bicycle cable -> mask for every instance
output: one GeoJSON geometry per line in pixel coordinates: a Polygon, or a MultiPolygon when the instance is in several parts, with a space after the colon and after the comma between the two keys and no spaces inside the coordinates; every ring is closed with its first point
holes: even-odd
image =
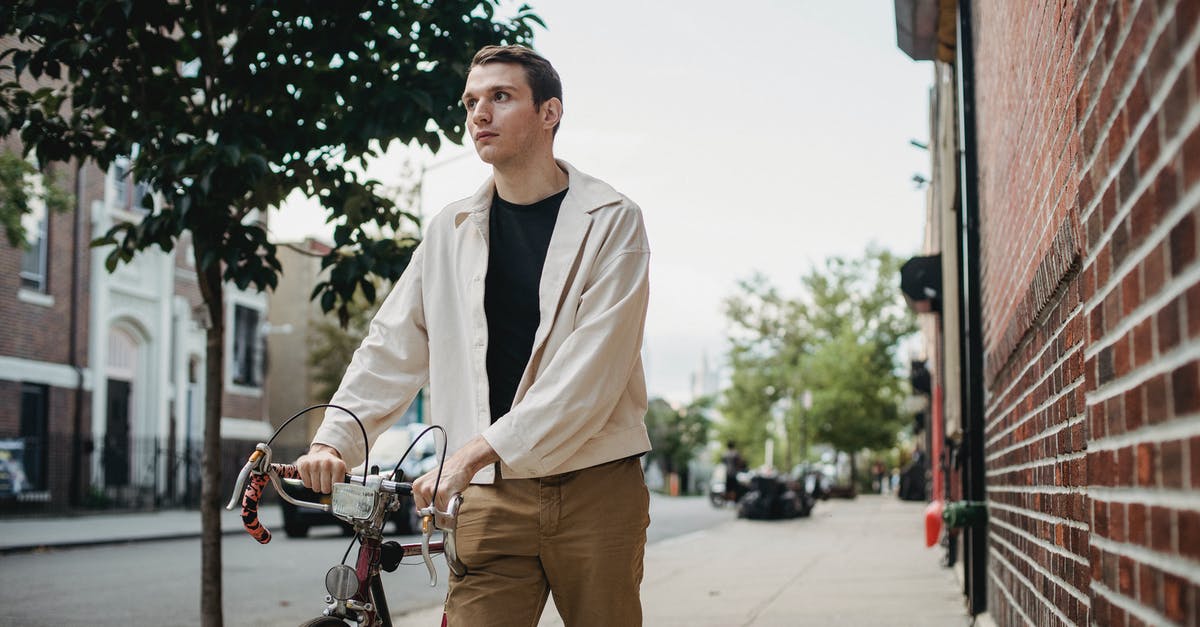
{"type": "Polygon", "coordinates": [[[350,415],[355,421],[359,427],[364,440],[364,466],[363,485],[366,486],[366,476],[369,469],[369,440],[364,426],[361,420],[351,411],[342,406],[330,403],[312,405],[298,412],[281,424],[267,441],[268,448],[273,441],[282,430],[284,428],[294,420],[304,414],[314,409],[321,408],[332,408],[339,409],[350,415]]]}

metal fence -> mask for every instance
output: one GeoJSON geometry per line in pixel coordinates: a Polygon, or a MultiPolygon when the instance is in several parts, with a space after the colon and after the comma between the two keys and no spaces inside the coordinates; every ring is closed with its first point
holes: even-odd
{"type": "MultiPolygon", "coordinates": [[[[0,438],[0,513],[0,515],[29,515],[110,510],[152,510],[174,508],[199,508],[201,494],[203,441],[162,438],[130,438],[127,442],[110,439],[106,441],[76,440],[72,436],[51,436],[44,440],[33,438],[0,438]]],[[[256,442],[226,440],[221,444],[222,494],[228,494],[238,471],[256,442]]],[[[292,460],[300,451],[275,450],[277,460],[292,460]]]]}

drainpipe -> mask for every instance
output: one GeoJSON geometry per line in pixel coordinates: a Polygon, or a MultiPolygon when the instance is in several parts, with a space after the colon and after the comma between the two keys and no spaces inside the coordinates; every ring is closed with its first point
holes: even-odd
{"type": "Polygon", "coordinates": [[[86,250],[79,239],[84,230],[84,185],[85,172],[83,161],[77,163],[75,174],[75,199],[70,280],[68,348],[70,366],[76,371],[76,386],[72,417],[72,440],[71,471],[69,489],[69,503],[76,508],[82,505],[83,495],[83,467],[82,411],[84,388],[84,369],[77,353],[78,341],[79,299],[80,261],[81,249],[86,250]]]}
{"type": "MultiPolygon", "coordinates": [[[[964,498],[969,501],[984,502],[986,498],[984,454],[983,351],[981,312],[980,265],[981,261],[978,180],[977,134],[975,112],[975,86],[971,0],[959,0],[957,66],[959,85],[959,104],[962,151],[960,157],[962,201],[959,230],[963,287],[961,297],[965,306],[960,313],[963,321],[963,419],[965,457],[963,466],[964,498]]],[[[974,616],[987,610],[987,525],[977,525],[966,528],[964,554],[969,613],[974,616]]]]}

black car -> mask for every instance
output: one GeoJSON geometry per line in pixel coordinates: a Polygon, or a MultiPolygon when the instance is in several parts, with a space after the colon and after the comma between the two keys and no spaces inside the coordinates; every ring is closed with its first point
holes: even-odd
{"type": "MultiPolygon", "coordinates": [[[[386,479],[412,441],[429,426],[424,424],[409,424],[394,427],[381,434],[371,451],[369,460],[372,466],[378,466],[386,479]]],[[[348,535],[353,532],[349,526],[329,513],[296,506],[280,498],[284,521],[284,531],[288,537],[306,537],[311,527],[337,525],[348,535]]],[[[411,481],[435,467],[437,461],[434,433],[421,438],[402,465],[396,480],[411,481]]],[[[395,534],[414,534],[420,532],[421,522],[415,511],[411,498],[403,497],[401,509],[391,514],[395,534]]],[[[302,487],[285,486],[288,494],[297,500],[330,504],[330,495],[317,493],[302,487]]],[[[351,474],[362,474],[364,469],[360,466],[351,470],[351,474]]]]}

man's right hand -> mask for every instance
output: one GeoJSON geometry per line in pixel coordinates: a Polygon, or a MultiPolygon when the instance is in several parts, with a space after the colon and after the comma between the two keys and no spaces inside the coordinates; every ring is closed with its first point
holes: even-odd
{"type": "Polygon", "coordinates": [[[320,493],[331,493],[333,483],[342,482],[347,471],[347,467],[339,452],[335,448],[322,444],[315,443],[310,446],[308,453],[298,458],[295,464],[305,487],[320,493]]]}

